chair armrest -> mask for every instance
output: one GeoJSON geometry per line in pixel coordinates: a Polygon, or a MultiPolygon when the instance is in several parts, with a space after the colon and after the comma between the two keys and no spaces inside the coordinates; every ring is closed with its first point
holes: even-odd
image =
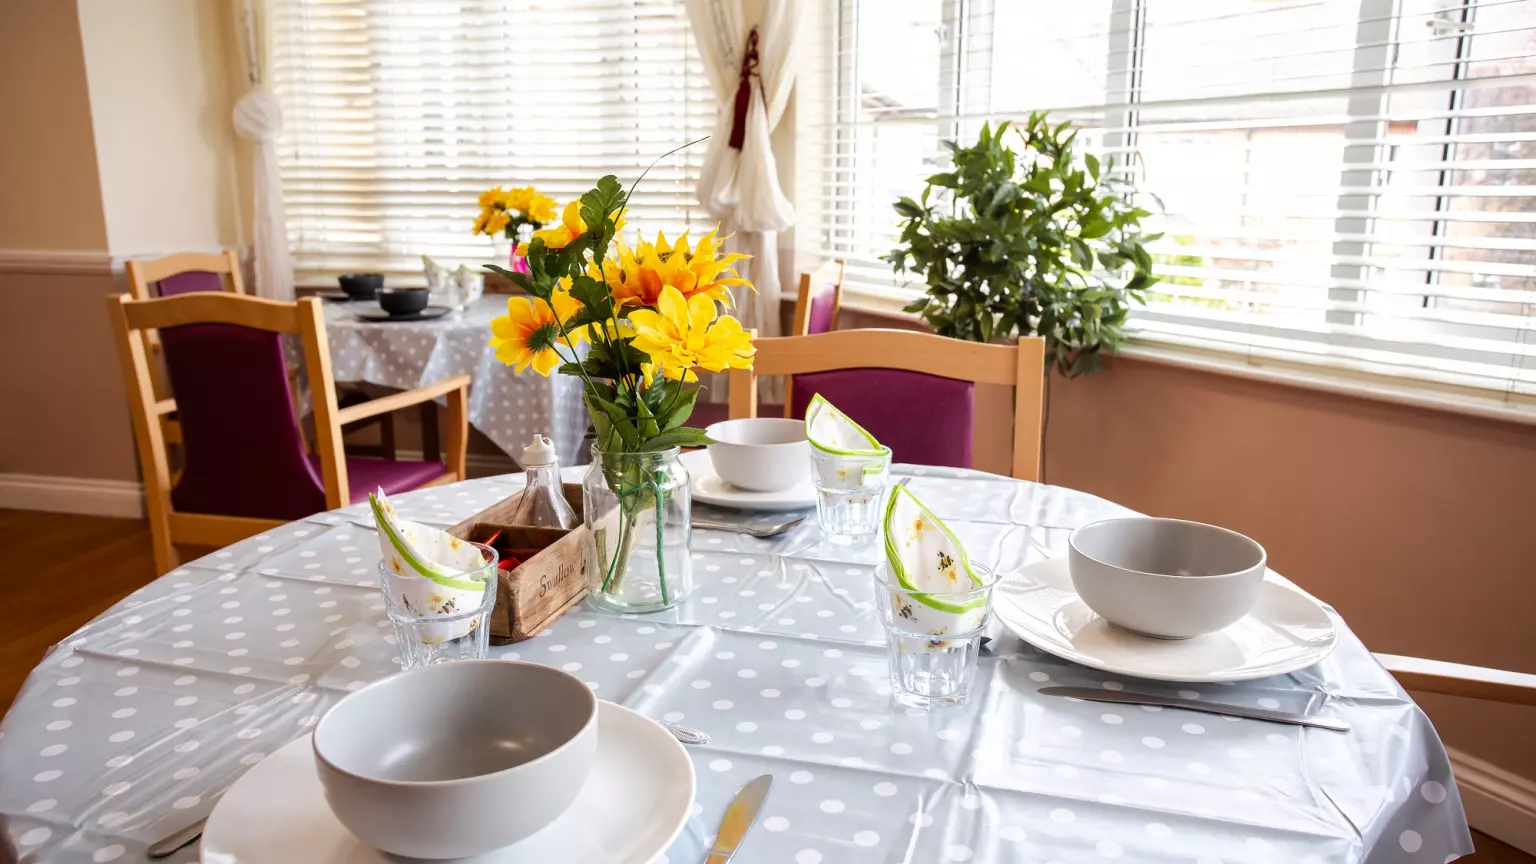
{"type": "Polygon", "coordinates": [[[176,412],[176,404],[174,398],[169,397],[155,401],[153,407],[153,411],[156,416],[162,416],[176,412]]]}
{"type": "Polygon", "coordinates": [[[458,375],[438,381],[426,386],[382,397],[340,410],[335,415],[337,425],[344,426],[371,417],[430,401],[456,390],[467,390],[472,380],[468,375],[458,375]]]}
{"type": "Polygon", "coordinates": [[[1375,658],[1408,690],[1466,697],[1536,707],[1536,675],[1469,665],[1387,654],[1374,654],[1375,658]]]}

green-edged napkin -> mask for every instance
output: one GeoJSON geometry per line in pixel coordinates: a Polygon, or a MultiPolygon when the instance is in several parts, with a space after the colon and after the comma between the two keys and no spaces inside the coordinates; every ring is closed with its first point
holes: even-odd
{"type": "MultiPolygon", "coordinates": [[[[442,617],[462,614],[479,608],[484,598],[485,582],[471,575],[485,571],[486,561],[478,548],[437,528],[401,519],[381,488],[369,496],[380,540],[381,558],[387,570],[398,578],[389,581],[386,589],[392,593],[395,604],[420,618],[442,617]]],[[[435,643],[461,636],[474,629],[477,623],[473,620],[434,626],[423,629],[423,641],[435,643]]]]}
{"type": "Polygon", "coordinates": [[[967,594],[985,584],[973,571],[966,551],[950,529],[940,520],[905,486],[896,486],[887,505],[884,528],[887,562],[896,582],[907,591],[897,591],[899,614],[913,624],[919,632],[938,635],[966,632],[985,612],[986,594],[967,594]]]}
{"type": "Polygon", "coordinates": [[[813,446],[827,453],[849,456],[871,456],[883,454],[884,449],[875,437],[826,400],[819,394],[815,394],[807,408],[805,424],[807,438],[813,446]]]}

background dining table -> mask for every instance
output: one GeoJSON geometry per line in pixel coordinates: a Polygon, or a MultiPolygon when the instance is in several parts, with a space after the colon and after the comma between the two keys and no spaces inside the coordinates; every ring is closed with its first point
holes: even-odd
{"type": "MultiPolygon", "coordinates": [[[[856,548],[828,545],[812,520],[770,541],[713,529],[693,532],[692,555],[699,588],[682,606],[650,616],[619,617],[578,605],[533,640],[491,649],[493,655],[552,665],[581,677],[597,694],[657,719],[702,729],[711,741],[688,749],[698,777],[697,798],[683,832],[658,863],[701,862],[732,794],[753,776],[773,774],[773,792],[735,860],[745,864],[873,864],[877,862],[1285,862],[1444,862],[1473,849],[1447,757],[1428,719],[1342,623],[1333,655],[1301,672],[1237,684],[1177,685],[1110,676],[1039,652],[995,625],[967,706],[926,711],[893,704],[871,578],[879,544],[856,548]],[[1353,724],[1345,734],[1193,713],[1064,700],[1037,692],[1052,684],[1136,690],[1331,715],[1353,724]]],[[[56,647],[34,671],[0,729],[0,839],[21,861],[78,862],[143,861],[147,844],[201,817],[247,768],[304,734],[345,694],[397,670],[397,649],[376,580],[379,541],[356,504],[244,540],[150,582],[56,647]]],[[[972,471],[898,465],[893,472],[952,526],[975,558],[1002,571],[1063,553],[1070,527],[1130,511],[1091,495],[972,471]]],[[[446,527],[517,490],[523,478],[498,476],[396,497],[403,517],[446,527]]],[[[745,517],[695,505],[715,519],[745,517]]],[[[196,861],[193,847],[171,860],[196,861]]]]}
{"type": "Polygon", "coordinates": [[[338,382],[364,382],[400,390],[422,386],[460,373],[471,376],[469,423],[517,461],[535,433],[552,437],[564,464],[586,464],[589,455],[582,439],[588,424],[579,378],[556,375],[544,377],[529,369],[518,374],[498,360],[489,344],[491,318],[506,314],[507,295],[488,294],[459,311],[431,320],[378,322],[364,321],[356,312],[380,309],[375,301],[325,303],[325,317],[334,377],[338,382]]]}

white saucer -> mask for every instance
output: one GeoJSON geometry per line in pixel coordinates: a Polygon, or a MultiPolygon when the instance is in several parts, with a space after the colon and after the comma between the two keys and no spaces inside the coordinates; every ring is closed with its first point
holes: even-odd
{"type": "Polygon", "coordinates": [[[816,506],[816,493],[807,459],[804,481],[789,489],[777,492],[753,492],[740,489],[727,483],[716,474],[707,449],[682,454],[680,458],[692,477],[692,497],[697,502],[741,510],[770,511],[801,509],[816,506]]]}
{"type": "MultiPolygon", "coordinates": [[[[516,844],[476,858],[456,860],[478,864],[548,864],[552,862],[610,862],[614,864],[647,864],[668,848],[685,823],[696,792],[693,764],[679,742],[654,722],[622,706],[600,701],[598,746],[592,774],[571,808],[545,829],[516,844]]],[[[200,852],[206,864],[396,864],[401,860],[364,845],[338,822],[327,805],[316,771],[310,735],[280,749],[251,769],[222,796],[207,822],[200,852]]],[[[496,802],[489,801],[476,818],[496,819],[496,802]]]]}
{"type": "Polygon", "coordinates": [[[1224,630],[1185,640],[1164,640],[1137,635],[1113,626],[1090,610],[1079,598],[1071,582],[1068,561],[1062,558],[1031,564],[1004,578],[995,592],[995,612],[1005,626],[1034,647],[1061,658],[1105,672],[1155,680],[1204,683],[1249,680],[1281,674],[1308,667],[1327,657],[1336,645],[1336,627],[1330,614],[1314,599],[1270,571],[1249,614],[1224,630]]]}

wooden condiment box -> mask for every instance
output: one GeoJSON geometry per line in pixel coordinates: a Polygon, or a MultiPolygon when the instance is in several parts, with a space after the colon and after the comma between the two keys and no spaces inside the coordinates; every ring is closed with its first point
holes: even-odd
{"type": "MultiPolygon", "coordinates": [[[[526,640],[536,635],[587,594],[581,545],[587,530],[583,525],[569,531],[512,524],[508,520],[521,496],[520,492],[472,516],[450,529],[449,533],[460,538],[483,543],[501,531],[494,545],[498,548],[543,548],[512,570],[500,570],[497,598],[491,617],[490,642],[500,645],[526,640]]],[[[582,493],[580,484],[564,483],[561,490],[578,517],[582,512],[582,493]]]]}

